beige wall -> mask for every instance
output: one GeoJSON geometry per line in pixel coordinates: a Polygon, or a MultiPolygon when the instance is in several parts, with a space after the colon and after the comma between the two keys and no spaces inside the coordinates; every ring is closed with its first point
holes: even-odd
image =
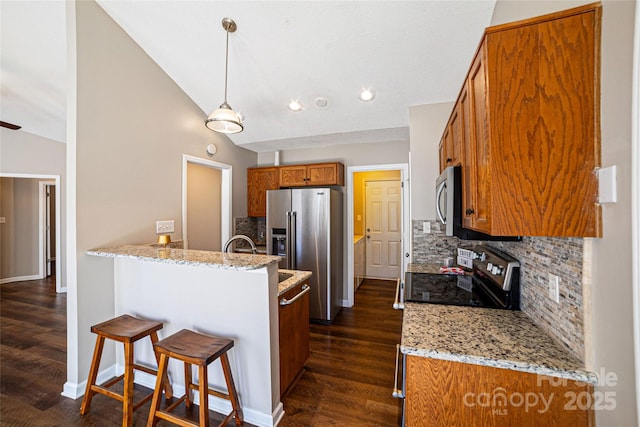
{"type": "Polygon", "coordinates": [[[66,287],[67,280],[66,253],[66,188],[66,144],[32,134],[21,130],[15,131],[0,127],[0,173],[11,175],[26,174],[35,175],[60,176],[60,185],[56,196],[60,198],[60,230],[59,234],[60,244],[60,282],[61,287],[66,287]]]}
{"type": "Polygon", "coordinates": [[[90,333],[90,325],[114,316],[113,268],[111,260],[86,256],[87,249],[123,244],[156,241],[155,220],[175,219],[174,239],[181,239],[181,189],[183,154],[206,158],[205,149],[208,144],[215,143],[218,150],[212,160],[233,166],[233,216],[246,216],[246,167],[256,164],[256,153],[238,148],[225,137],[210,131],[202,124],[206,116],[193,102],[94,1],[81,1],[68,4],[72,24],[70,40],[75,43],[70,52],[70,71],[76,80],[71,86],[70,112],[68,172],[70,179],[70,191],[74,191],[76,226],[69,235],[75,235],[74,246],[77,275],[69,286],[68,330],[68,382],[64,388],[71,395],[76,385],[85,380],[88,372],[95,337],[90,333]]]}
{"type": "Polygon", "coordinates": [[[188,163],[187,174],[187,238],[189,249],[201,250],[220,251],[222,246],[221,241],[221,171],[201,164],[188,163]]]}
{"type": "Polygon", "coordinates": [[[34,279],[38,277],[40,268],[39,259],[39,179],[19,178],[5,178],[0,178],[0,217],[4,217],[6,222],[0,224],[0,281],[9,281],[13,279],[34,279]]]}
{"type": "MultiPolygon", "coordinates": [[[[408,163],[408,141],[399,141],[397,142],[369,143],[362,143],[338,145],[326,147],[286,150],[280,151],[280,164],[311,163],[329,161],[339,161],[344,163],[345,167],[354,166],[374,165],[408,163]]],[[[270,165],[274,165],[274,152],[258,153],[258,164],[262,166],[270,165]]]]}
{"type": "MultiPolygon", "coordinates": [[[[587,368],[599,373],[603,371],[616,373],[618,379],[617,384],[611,388],[597,387],[596,392],[615,392],[615,410],[596,410],[596,424],[606,426],[637,426],[634,357],[631,252],[632,247],[631,220],[631,129],[632,112],[631,107],[634,16],[636,3],[632,1],[603,1],[601,52],[601,108],[602,166],[617,165],[617,181],[618,203],[603,205],[603,239],[587,239],[586,243],[592,250],[592,256],[585,260],[585,275],[593,277],[590,289],[591,299],[584,304],[590,304],[591,317],[584,322],[593,329],[586,331],[587,368]]],[[[496,5],[492,25],[521,19],[565,9],[590,2],[562,1],[550,2],[499,1],[496,5]]],[[[589,312],[585,309],[585,316],[589,316],[589,312]]]]}
{"type": "Polygon", "coordinates": [[[411,198],[411,220],[435,220],[435,182],[439,174],[439,157],[438,145],[455,102],[450,102],[409,107],[410,133],[410,149],[411,155],[410,176],[411,198]]]}

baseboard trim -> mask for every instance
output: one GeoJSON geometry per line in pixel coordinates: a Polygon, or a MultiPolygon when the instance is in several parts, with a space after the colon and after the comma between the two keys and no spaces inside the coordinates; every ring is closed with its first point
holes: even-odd
{"type": "MultiPolygon", "coordinates": [[[[72,383],[68,381],[64,384],[63,389],[61,395],[68,398],[74,399],[74,400],[84,396],[87,384],[87,379],[79,383],[72,383]]],[[[115,371],[116,373],[115,365],[113,365],[99,372],[96,381],[97,384],[101,384],[112,378],[116,376],[115,371]]]]}
{"type": "Polygon", "coordinates": [[[43,277],[39,275],[31,275],[29,276],[20,276],[1,279],[0,280],[0,284],[8,283],[13,282],[26,281],[43,279],[43,277]]]}

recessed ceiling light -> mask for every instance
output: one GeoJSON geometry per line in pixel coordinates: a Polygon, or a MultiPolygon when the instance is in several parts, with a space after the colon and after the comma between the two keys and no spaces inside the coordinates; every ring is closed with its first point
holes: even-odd
{"type": "Polygon", "coordinates": [[[292,111],[297,112],[302,110],[303,109],[303,105],[297,100],[292,100],[289,104],[288,108],[292,111]]]}
{"type": "Polygon", "coordinates": [[[361,101],[366,102],[372,101],[375,97],[375,92],[371,89],[362,89],[360,93],[359,98],[361,101]]]}
{"type": "Polygon", "coordinates": [[[328,104],[328,102],[326,98],[322,97],[319,97],[315,99],[315,105],[320,108],[323,108],[327,106],[328,104]]]}

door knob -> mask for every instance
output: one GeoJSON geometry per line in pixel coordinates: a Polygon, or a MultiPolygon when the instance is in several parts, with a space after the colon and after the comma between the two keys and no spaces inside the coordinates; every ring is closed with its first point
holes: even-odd
{"type": "Polygon", "coordinates": [[[367,232],[370,232],[372,230],[369,228],[367,228],[367,232]]]}
{"type": "Polygon", "coordinates": [[[369,239],[370,239],[370,235],[367,235],[366,238],[369,239]]]}

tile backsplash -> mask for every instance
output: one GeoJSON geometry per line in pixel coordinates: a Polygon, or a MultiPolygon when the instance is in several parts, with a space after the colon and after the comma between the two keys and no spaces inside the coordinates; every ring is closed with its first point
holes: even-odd
{"type": "Polygon", "coordinates": [[[240,218],[235,218],[234,234],[240,234],[245,235],[252,239],[256,245],[266,245],[266,218],[260,217],[244,217],[240,218]]]}
{"type": "Polygon", "coordinates": [[[583,268],[583,238],[573,238],[524,237],[522,242],[484,242],[460,240],[456,237],[444,236],[437,221],[413,220],[412,225],[413,263],[442,263],[445,257],[455,257],[457,248],[482,243],[495,247],[515,257],[521,264],[521,310],[525,313],[539,326],[582,361],[584,361],[584,325],[582,284],[583,268]],[[550,272],[560,278],[560,302],[556,303],[548,297],[548,276],[550,272]],[[423,233],[423,222],[429,222],[431,226],[431,233],[423,233]]]}

